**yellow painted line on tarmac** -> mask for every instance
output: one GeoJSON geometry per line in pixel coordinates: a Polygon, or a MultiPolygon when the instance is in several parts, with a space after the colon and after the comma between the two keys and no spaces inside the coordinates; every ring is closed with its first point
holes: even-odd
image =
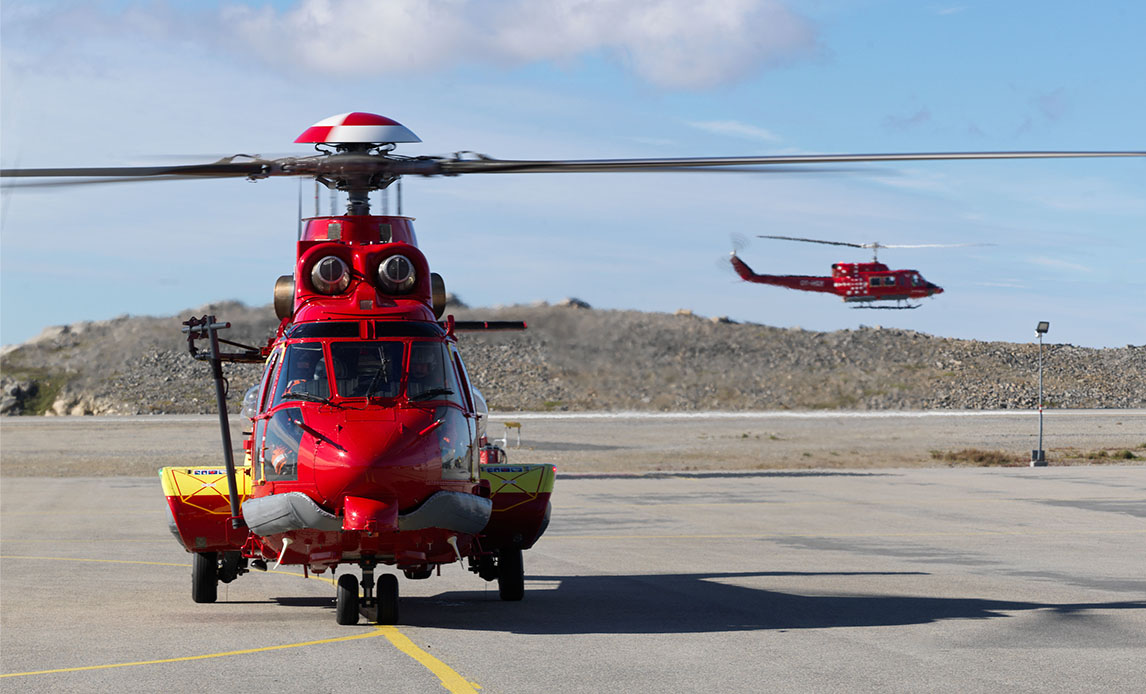
{"type": "Polygon", "coordinates": [[[184,563],[154,562],[144,561],[102,559],[62,557],[38,556],[6,555],[0,555],[0,559],[31,560],[64,561],[82,562],[127,564],[144,565],[186,567],[191,565],[184,563]]]}
{"type": "Polygon", "coordinates": [[[43,544],[54,543],[85,543],[92,544],[97,542],[101,545],[110,544],[141,544],[146,543],[171,545],[172,541],[170,537],[161,539],[95,539],[90,537],[82,538],[61,538],[42,537],[38,538],[3,538],[0,542],[7,543],[39,543],[43,544]]]}
{"type": "Polygon", "coordinates": [[[382,626],[378,628],[396,648],[416,661],[438,677],[443,687],[454,694],[476,694],[476,688],[480,689],[476,684],[468,681],[441,661],[417,646],[394,626],[382,626]]]}
{"type": "Polygon", "coordinates": [[[964,532],[951,531],[945,532],[890,533],[882,532],[860,533],[760,533],[738,534],[657,534],[635,535],[564,535],[546,534],[547,541],[556,540],[699,540],[801,538],[869,538],[892,537],[963,537],[1012,535],[1016,536],[1033,535],[1113,535],[1146,534],[1146,528],[1141,529],[1115,530],[1042,529],[1038,530],[991,530],[964,532]]]}
{"type": "MultiPolygon", "coordinates": [[[[475,694],[481,686],[467,680],[443,662],[419,647],[394,626],[382,625],[367,633],[335,638],[242,650],[165,659],[24,672],[0,674],[0,678],[25,676],[131,667],[208,659],[248,654],[369,638],[382,635],[398,650],[414,660],[439,678],[441,685],[452,694],[475,694]]],[[[124,560],[34,556],[0,555],[0,559],[92,562],[170,566],[186,568],[189,564],[124,560]]],[[[333,584],[333,579],[324,576],[300,574],[286,571],[272,570],[266,572],[301,578],[307,578],[333,584]]]]}
{"type": "Polygon", "coordinates": [[[162,512],[149,511],[56,511],[0,511],[0,516],[37,516],[44,517],[77,516],[87,517],[96,516],[113,516],[117,517],[126,516],[151,516],[162,517],[162,512]]]}
{"type": "Polygon", "coordinates": [[[742,506],[784,507],[795,506],[830,506],[855,505],[885,507],[914,506],[927,506],[937,504],[976,504],[1068,502],[1146,502],[1146,498],[1140,496],[1124,497],[1017,497],[1003,498],[982,498],[970,499],[963,497],[955,497],[931,499],[888,499],[880,501],[858,501],[850,499],[811,500],[799,501],[779,501],[767,499],[744,501],[684,502],[617,503],[553,504],[555,510],[571,510],[613,508],[655,510],[670,510],[683,507],[712,507],[716,508],[742,506]]]}
{"type": "Polygon", "coordinates": [[[342,637],[303,642],[208,654],[162,659],[77,667],[15,673],[0,674],[0,678],[40,675],[60,673],[109,669],[201,660],[265,652],[370,638],[383,635],[382,627],[378,627],[371,631],[342,637]]]}

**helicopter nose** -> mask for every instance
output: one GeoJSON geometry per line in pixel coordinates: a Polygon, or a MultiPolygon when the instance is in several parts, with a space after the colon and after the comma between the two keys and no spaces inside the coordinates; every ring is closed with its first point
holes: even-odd
{"type": "Polygon", "coordinates": [[[421,431],[431,419],[428,413],[415,413],[423,416],[395,421],[343,421],[336,446],[329,445],[319,449],[315,456],[315,479],[318,490],[331,506],[337,506],[346,495],[370,498],[393,498],[407,505],[421,492],[435,462],[441,467],[438,437],[421,435],[421,431]]]}
{"type": "Polygon", "coordinates": [[[930,294],[935,295],[943,293],[944,289],[935,284],[929,283],[930,294]]]}

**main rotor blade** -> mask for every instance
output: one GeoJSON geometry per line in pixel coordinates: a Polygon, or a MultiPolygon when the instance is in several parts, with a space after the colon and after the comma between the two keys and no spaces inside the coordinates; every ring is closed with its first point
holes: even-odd
{"type": "MultiPolygon", "coordinates": [[[[980,152],[794,155],[695,158],[577,160],[499,160],[482,155],[442,157],[403,157],[377,152],[371,153],[353,152],[270,159],[250,157],[251,161],[233,161],[235,157],[227,157],[213,163],[164,166],[44,168],[36,169],[1,169],[0,178],[59,178],[108,179],[199,178],[303,176],[321,178],[341,189],[381,189],[403,175],[434,176],[452,176],[474,173],[542,173],[676,171],[735,171],[769,173],[790,173],[811,168],[822,174],[827,164],[939,160],[1080,158],[1087,157],[1146,157],[1146,152],[1052,151],[1028,152],[980,152]]],[[[74,180],[58,183],[68,186],[86,182],[74,180]]],[[[827,171],[839,170],[828,166],[827,171]]]]}
{"type": "Polygon", "coordinates": [[[963,247],[986,246],[992,246],[997,245],[992,243],[960,243],[956,244],[865,244],[865,247],[892,248],[950,248],[963,247]]]}
{"type": "Polygon", "coordinates": [[[220,161],[207,164],[174,165],[164,166],[106,167],[39,168],[35,169],[0,169],[0,177],[75,178],[143,178],[159,176],[208,177],[240,177],[265,174],[270,162],[261,161],[243,162],[220,161]]]}
{"type": "Polygon", "coordinates": [[[763,238],[786,240],[815,243],[830,245],[843,246],[859,248],[863,248],[867,247],[866,245],[846,242],[840,242],[814,239],[795,237],[772,235],[757,235],[758,237],[763,238]]]}
{"type": "Polygon", "coordinates": [[[165,175],[110,177],[94,177],[77,179],[67,178],[48,180],[35,179],[37,180],[6,181],[0,184],[0,189],[32,189],[94,185],[164,181],[207,180],[230,178],[236,178],[235,174],[226,174],[224,175],[165,175]]]}
{"type": "Polygon", "coordinates": [[[1120,151],[1014,151],[1010,152],[979,152],[793,155],[693,158],[574,160],[500,160],[483,157],[476,159],[437,159],[441,174],[450,175],[478,173],[592,172],[701,169],[711,167],[736,167],[796,164],[857,163],[896,161],[1027,159],[1109,157],[1146,157],[1146,152],[1120,151]]]}

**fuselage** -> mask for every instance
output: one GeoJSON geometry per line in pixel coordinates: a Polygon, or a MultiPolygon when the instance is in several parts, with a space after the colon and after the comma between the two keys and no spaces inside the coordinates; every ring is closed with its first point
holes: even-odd
{"type": "Polygon", "coordinates": [[[244,516],[254,504],[267,506],[301,493],[305,526],[275,533],[284,526],[268,524],[265,536],[253,527],[268,551],[280,554],[286,563],[309,563],[314,568],[370,554],[387,563],[406,554],[410,567],[452,560],[455,551],[445,538],[465,546],[472,539],[469,527],[439,528],[397,534],[402,518],[419,510],[430,498],[445,492],[435,503],[485,496],[478,474],[479,410],[453,335],[436,320],[430,274],[408,218],[364,215],[308,219],[298,249],[291,306],[271,346],[259,387],[251,434],[244,444],[251,459],[251,499],[244,503],[244,516]],[[305,519],[306,512],[343,518],[343,528],[334,529],[305,519]],[[364,512],[361,529],[351,526],[364,512]],[[284,553],[283,538],[292,540],[284,553]]]}
{"type": "Polygon", "coordinates": [[[942,288],[924,279],[920,273],[914,270],[892,270],[882,263],[833,263],[831,276],[777,275],[757,274],[733,252],[730,262],[739,276],[746,281],[805,291],[829,293],[839,296],[847,302],[900,301],[932,296],[943,292],[942,288]]]}

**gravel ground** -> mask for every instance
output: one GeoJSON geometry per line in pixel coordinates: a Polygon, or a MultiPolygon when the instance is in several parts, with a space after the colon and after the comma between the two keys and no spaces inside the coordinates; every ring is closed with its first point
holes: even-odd
{"type": "MultiPolygon", "coordinates": [[[[458,319],[526,320],[530,329],[520,333],[462,333],[458,339],[471,376],[494,409],[504,411],[598,411],[1021,409],[1036,407],[1038,349],[1036,345],[956,340],[909,331],[868,328],[827,333],[707,319],[684,312],[677,315],[579,308],[575,306],[522,306],[492,309],[452,309],[458,319]]],[[[208,366],[190,358],[179,328],[184,317],[212,314],[235,325],[225,337],[246,344],[263,345],[277,326],[272,309],[225,302],[189,310],[180,318],[130,317],[51,328],[27,343],[5,348],[0,365],[0,410],[5,414],[49,414],[62,415],[210,413],[215,406],[208,366]]],[[[1053,408],[1138,408],[1146,406],[1146,346],[1099,350],[1049,343],[1044,354],[1046,406],[1053,408]]],[[[236,410],[243,392],[258,379],[258,365],[228,365],[232,410],[236,410]]]]}
{"type": "MultiPolygon", "coordinates": [[[[504,435],[506,420],[520,423],[520,444],[512,433],[505,444],[511,462],[555,463],[560,473],[669,473],[729,470],[786,470],[982,466],[1028,466],[1030,450],[1037,447],[1037,414],[1017,411],[997,412],[965,411],[957,412],[885,412],[695,413],[664,415],[651,413],[494,413],[487,429],[493,439],[504,435]]],[[[151,477],[159,467],[222,465],[217,415],[170,415],[166,416],[46,417],[3,418],[0,422],[0,475],[7,477],[151,477]]],[[[1044,446],[1050,464],[1146,464],[1146,410],[1066,410],[1046,413],[1044,446]]],[[[244,419],[231,417],[232,441],[239,461],[244,419]]]]}

